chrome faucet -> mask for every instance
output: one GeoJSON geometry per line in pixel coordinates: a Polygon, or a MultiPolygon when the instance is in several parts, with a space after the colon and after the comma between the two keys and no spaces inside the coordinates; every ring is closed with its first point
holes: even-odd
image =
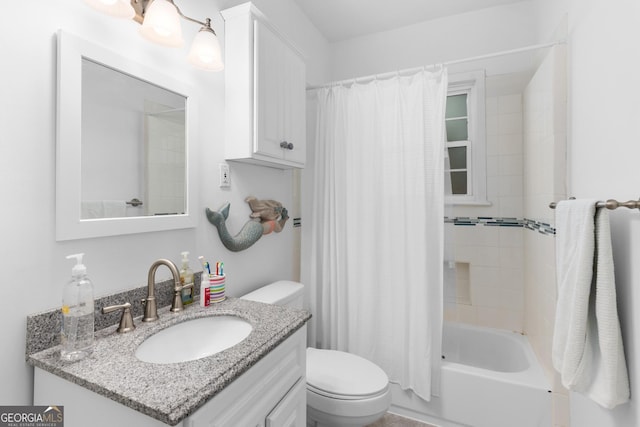
{"type": "Polygon", "coordinates": [[[150,322],[158,320],[157,309],[157,304],[155,296],[155,273],[159,266],[164,265],[168,267],[172,274],[174,282],[174,295],[170,311],[175,312],[183,311],[183,305],[181,295],[183,289],[193,286],[193,283],[188,285],[182,286],[177,266],[172,261],[165,259],[159,259],[151,265],[148,275],[148,293],[146,298],[142,300],[144,307],[144,314],[142,320],[144,322],[150,322]]]}

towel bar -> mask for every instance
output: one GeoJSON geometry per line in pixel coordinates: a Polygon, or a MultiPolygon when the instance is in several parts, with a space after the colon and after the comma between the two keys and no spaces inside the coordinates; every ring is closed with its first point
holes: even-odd
{"type": "Polygon", "coordinates": [[[132,205],[130,206],[137,207],[143,205],[143,202],[136,198],[133,198],[132,200],[125,202],[128,205],[132,205]]]}
{"type": "MultiPolygon", "coordinates": [[[[596,203],[596,207],[601,208],[603,207],[612,210],[616,209],[619,207],[625,207],[631,209],[640,209],[640,200],[631,200],[624,202],[620,202],[614,199],[610,199],[605,202],[601,201],[596,203]]],[[[551,209],[555,209],[557,205],[557,202],[552,202],[548,205],[551,209]]],[[[573,197],[568,200],[576,199],[573,197]]]]}

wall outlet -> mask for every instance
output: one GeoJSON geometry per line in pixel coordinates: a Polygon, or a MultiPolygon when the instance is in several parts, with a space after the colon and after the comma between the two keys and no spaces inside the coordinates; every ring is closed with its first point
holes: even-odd
{"type": "Polygon", "coordinates": [[[230,173],[229,166],[226,164],[219,164],[220,181],[219,184],[220,187],[230,187],[230,173]]]}

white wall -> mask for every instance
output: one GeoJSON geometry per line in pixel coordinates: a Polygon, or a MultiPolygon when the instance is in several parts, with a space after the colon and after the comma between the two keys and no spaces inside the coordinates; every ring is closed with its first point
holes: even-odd
{"type": "MultiPolygon", "coordinates": [[[[266,236],[246,251],[232,254],[222,246],[215,229],[205,218],[204,207],[217,208],[227,201],[231,202],[229,228],[233,233],[244,224],[250,212],[243,199],[248,195],[279,200],[286,206],[292,205],[292,172],[254,166],[231,164],[232,188],[225,191],[218,188],[218,163],[224,162],[224,73],[206,73],[191,68],[186,61],[189,44],[199,27],[183,20],[183,29],[187,47],[174,50],[152,45],[137,35],[137,25],[132,21],[119,21],[96,13],[79,0],[37,0],[11,3],[0,17],[0,36],[2,40],[3,68],[0,84],[0,127],[2,134],[0,148],[0,169],[4,178],[0,188],[0,198],[4,205],[0,219],[0,255],[5,271],[3,307],[1,312],[3,350],[0,354],[0,404],[30,404],[32,397],[32,369],[24,362],[26,315],[60,306],[62,288],[70,273],[71,263],[63,258],[69,253],[86,252],[85,260],[98,296],[145,285],[149,266],[156,258],[165,257],[179,262],[181,250],[192,252],[192,267],[198,271],[196,257],[201,254],[213,261],[223,259],[228,276],[227,287],[230,296],[237,296],[269,281],[293,277],[295,271],[293,264],[294,233],[290,223],[282,233],[266,236]],[[190,83],[200,90],[199,112],[201,213],[197,228],[184,230],[61,242],[55,242],[55,178],[56,31],[60,28],[95,42],[190,83]]],[[[306,25],[298,8],[288,0],[279,2],[277,8],[264,1],[264,10],[301,49],[309,61],[309,81],[326,81],[327,54],[323,39],[312,26],[306,25]]],[[[222,40],[224,36],[222,19],[218,12],[225,6],[215,1],[182,0],[177,2],[185,14],[201,19],[208,16],[222,40]]]]}
{"type": "MultiPolygon", "coordinates": [[[[637,199],[640,193],[637,162],[640,151],[640,129],[637,125],[640,109],[638,102],[638,89],[640,62],[638,53],[640,36],[640,4],[634,0],[575,0],[567,2],[569,41],[568,47],[569,59],[568,63],[569,109],[568,194],[577,197],[615,198],[620,200],[637,199]]],[[[571,425],[577,427],[640,426],[640,413],[636,396],[640,379],[640,322],[637,314],[640,309],[640,212],[619,209],[611,213],[613,247],[619,312],[632,391],[632,401],[611,411],[604,410],[595,404],[576,395],[571,395],[571,425]]],[[[553,1],[546,0],[540,3],[540,14],[557,21],[563,12],[553,1]]]]}
{"type": "Polygon", "coordinates": [[[333,80],[339,80],[427,65],[500,51],[534,44],[536,32],[535,20],[531,19],[533,2],[518,2],[510,5],[496,7],[421,23],[390,31],[378,33],[332,44],[332,65],[331,76],[333,80]]]}
{"type": "MultiPolygon", "coordinates": [[[[637,97],[638,70],[640,63],[636,54],[640,37],[640,6],[636,0],[606,0],[542,0],[537,3],[537,24],[540,40],[548,39],[558,23],[565,19],[568,24],[568,142],[568,194],[576,197],[615,198],[619,200],[637,199],[639,181],[636,164],[640,149],[636,143],[640,136],[640,130],[635,124],[640,113],[637,97]]],[[[640,425],[640,413],[634,391],[640,383],[640,329],[636,312],[640,309],[640,217],[637,211],[618,209],[611,214],[618,307],[632,392],[631,402],[608,411],[578,394],[570,393],[571,425],[575,427],[610,427],[640,425]]]]}

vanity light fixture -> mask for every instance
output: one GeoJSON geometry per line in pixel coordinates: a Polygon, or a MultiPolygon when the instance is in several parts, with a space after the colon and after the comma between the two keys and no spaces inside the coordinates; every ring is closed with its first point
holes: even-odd
{"type": "Polygon", "coordinates": [[[152,42],[169,47],[180,47],[184,44],[179,17],[202,26],[196,35],[192,43],[188,56],[189,62],[195,67],[209,71],[220,71],[224,69],[219,41],[209,18],[202,22],[184,15],[172,0],[84,0],[88,5],[105,14],[119,18],[132,19],[141,24],[139,31],[142,36],[152,42]]]}

